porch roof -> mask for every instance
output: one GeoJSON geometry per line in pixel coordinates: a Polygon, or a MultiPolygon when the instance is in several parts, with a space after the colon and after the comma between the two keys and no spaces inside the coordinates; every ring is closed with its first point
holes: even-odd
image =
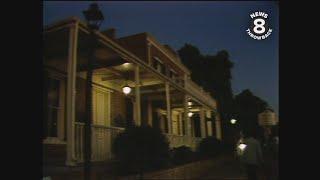
{"type": "MultiPolygon", "coordinates": [[[[131,62],[147,70],[163,81],[168,82],[171,86],[184,93],[187,93],[191,97],[196,100],[200,103],[210,108],[214,109],[216,108],[215,101],[212,97],[206,99],[199,97],[199,95],[194,93],[188,89],[175,82],[170,78],[162,74],[140,59],[132,53],[126,49],[121,46],[116,42],[102,33],[97,31],[94,32],[99,42],[106,49],[108,49],[109,54],[113,55],[113,60],[108,62],[107,64],[103,64],[100,68],[106,66],[110,63],[120,64],[126,62],[131,62]]],[[[69,34],[68,29],[74,25],[78,25],[79,33],[81,37],[83,34],[90,35],[89,29],[86,24],[76,17],[71,17],[44,27],[44,34],[49,33],[54,36],[67,38],[69,34]]],[[[51,52],[47,54],[54,53],[58,53],[55,51],[59,51],[63,52],[67,46],[60,46],[53,48],[49,48],[51,52]]],[[[81,40],[78,44],[79,48],[85,49],[85,47],[81,47],[86,45],[86,40],[81,40]]],[[[59,41],[59,38],[51,38],[54,40],[59,41]]],[[[65,45],[69,45],[66,42],[65,45]]],[[[78,61],[82,61],[79,58],[78,61]]]]}

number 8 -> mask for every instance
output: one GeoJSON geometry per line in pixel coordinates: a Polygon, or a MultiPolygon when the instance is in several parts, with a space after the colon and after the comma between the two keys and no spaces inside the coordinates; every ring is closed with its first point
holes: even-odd
{"type": "Polygon", "coordinates": [[[255,19],[254,22],[255,27],[253,29],[254,32],[258,34],[261,34],[265,32],[265,26],[264,28],[265,22],[265,20],[260,18],[259,19],[255,19]]]}

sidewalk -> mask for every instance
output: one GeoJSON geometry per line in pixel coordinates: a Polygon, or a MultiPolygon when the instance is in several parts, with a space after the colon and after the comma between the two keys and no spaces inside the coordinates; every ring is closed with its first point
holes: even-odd
{"type": "Polygon", "coordinates": [[[247,180],[244,167],[240,164],[240,162],[235,159],[231,157],[228,160],[223,163],[216,166],[209,172],[204,176],[199,179],[214,180],[247,180]]]}

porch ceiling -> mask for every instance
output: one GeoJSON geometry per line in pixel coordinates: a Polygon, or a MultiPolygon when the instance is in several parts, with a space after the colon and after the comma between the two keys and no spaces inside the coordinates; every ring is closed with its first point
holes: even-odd
{"type": "MultiPolygon", "coordinates": [[[[94,54],[96,61],[94,68],[95,70],[111,68],[106,75],[99,75],[101,79],[114,81],[122,84],[126,79],[120,74],[126,74],[123,76],[129,77],[128,80],[131,81],[131,85],[134,86],[132,70],[128,70],[128,76],[122,69],[117,67],[129,61],[137,64],[141,67],[142,71],[140,75],[141,77],[141,86],[153,84],[160,84],[164,81],[168,82],[174,87],[185,93],[189,92],[175,83],[169,78],[157,72],[153,69],[149,69],[149,66],[131,53],[107,38],[102,36],[101,33],[96,33],[99,39],[97,47],[95,50],[94,54]],[[147,71],[142,68],[148,69],[147,71]]],[[[44,58],[46,61],[50,59],[48,65],[45,61],[45,65],[56,68],[65,72],[67,68],[67,62],[69,47],[70,26],[60,26],[57,31],[52,29],[44,32],[44,58]]],[[[90,35],[83,30],[87,28],[82,26],[82,22],[78,20],[75,20],[79,22],[80,26],[78,33],[77,60],[77,72],[86,71],[87,67],[86,66],[89,55],[90,43],[90,35]]],[[[69,23],[75,23],[71,19],[69,23]]],[[[204,102],[202,103],[206,104],[208,103],[204,102]]]]}
{"type": "MultiPolygon", "coordinates": [[[[95,48],[93,51],[93,56],[95,61],[94,64],[94,69],[98,69],[116,66],[118,66],[127,62],[126,60],[122,58],[119,54],[112,49],[107,47],[97,40],[95,45],[94,43],[95,48]]],[[[78,66],[79,71],[86,71],[87,67],[88,58],[92,57],[91,51],[93,46],[91,39],[92,37],[84,32],[83,31],[79,31],[78,40],[78,50],[77,48],[78,55],[77,53],[78,61],[78,66]]]]}
{"type": "MultiPolygon", "coordinates": [[[[43,43],[44,47],[44,55],[45,65],[56,68],[66,73],[69,47],[69,41],[70,31],[69,27],[65,27],[54,31],[44,32],[44,39],[43,43]]],[[[95,69],[117,66],[121,65],[127,61],[121,57],[118,53],[102,44],[101,42],[97,41],[95,45],[94,54],[95,61],[93,67],[95,69]]],[[[89,35],[79,30],[78,36],[77,57],[77,72],[87,71],[87,66],[88,58],[92,56],[90,52],[92,45],[89,35]]]]}

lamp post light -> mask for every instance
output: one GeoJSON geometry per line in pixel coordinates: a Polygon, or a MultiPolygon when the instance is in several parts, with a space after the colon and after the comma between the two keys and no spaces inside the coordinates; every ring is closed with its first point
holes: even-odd
{"type": "Polygon", "coordinates": [[[236,119],[232,119],[230,120],[231,124],[236,124],[237,120],[236,119]]]}
{"type": "Polygon", "coordinates": [[[85,180],[89,180],[90,178],[91,164],[91,133],[92,111],[92,79],[93,73],[94,53],[96,42],[95,32],[93,31],[99,30],[99,28],[101,24],[104,19],[104,17],[102,13],[99,9],[98,4],[94,3],[93,3],[89,6],[88,10],[83,11],[83,13],[87,22],[87,24],[89,28],[91,40],[90,45],[91,45],[89,51],[90,54],[88,58],[87,70],[86,89],[86,120],[85,124],[84,153],[85,154],[84,161],[84,178],[85,180]]]}
{"type": "Polygon", "coordinates": [[[98,30],[100,27],[104,19],[104,17],[102,13],[99,8],[98,4],[96,3],[91,3],[89,9],[84,11],[83,12],[83,13],[87,22],[88,27],[92,30],[98,30]]]}
{"type": "Polygon", "coordinates": [[[243,143],[240,143],[238,146],[238,148],[242,151],[244,151],[247,145],[243,143]]]}

